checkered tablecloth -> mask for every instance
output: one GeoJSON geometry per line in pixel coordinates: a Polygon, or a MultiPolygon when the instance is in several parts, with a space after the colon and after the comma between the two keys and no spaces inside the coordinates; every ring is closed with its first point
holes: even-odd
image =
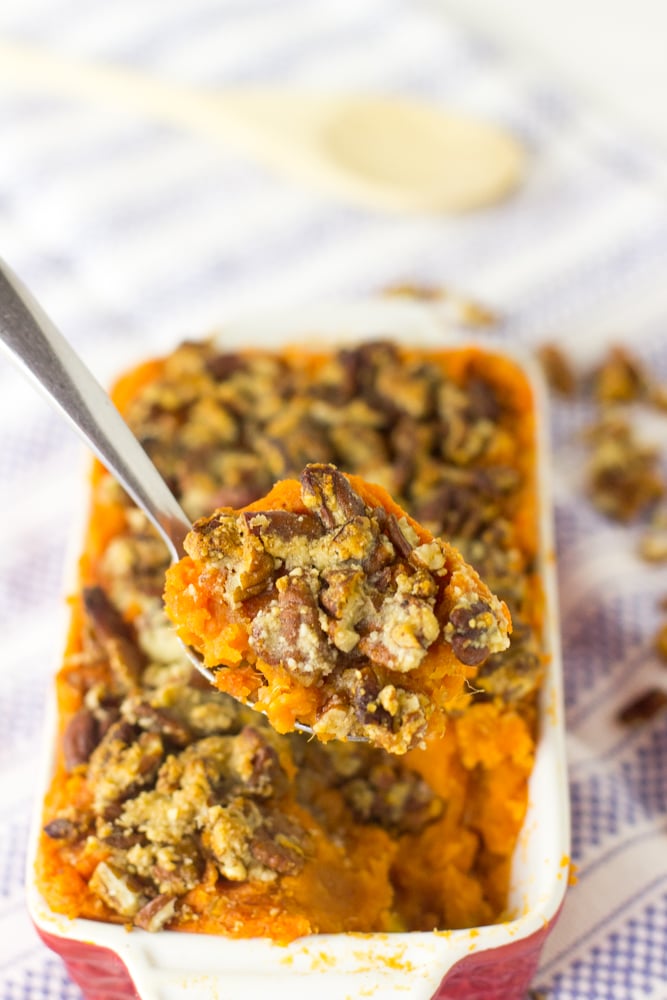
{"type": "MultiPolygon", "coordinates": [[[[59,94],[53,88],[0,88],[0,250],[103,381],[141,357],[167,350],[183,337],[202,334],[241,311],[368,294],[396,280],[445,284],[483,300],[506,316],[492,336],[529,346],[554,336],[586,365],[611,341],[629,341],[651,368],[667,379],[667,212],[663,163],[625,129],[577,103],[558,83],[526,74],[492,47],[413,0],[117,0],[6,0],[0,6],[0,36],[41,44],[65,56],[111,61],[181,82],[210,87],[250,83],[390,92],[422,97],[486,116],[515,131],[530,152],[528,179],[516,198],[484,212],[459,218],[394,217],[335,203],[192,133],[59,94]]],[[[613,721],[619,706],[649,685],[667,686],[651,644],[658,622],[657,597],[667,592],[666,570],[648,568],[635,557],[636,532],[604,521],[582,499],[580,429],[588,418],[585,404],[555,404],[554,423],[557,518],[573,817],[573,856],[580,872],[534,985],[552,1000],[667,998],[667,717],[626,732],[613,721]]],[[[0,363],[0,610],[3,643],[0,673],[0,1000],[71,1000],[81,995],[30,928],[23,901],[25,846],[46,694],[62,642],[62,567],[79,487],[79,445],[5,361],[0,363]]]]}

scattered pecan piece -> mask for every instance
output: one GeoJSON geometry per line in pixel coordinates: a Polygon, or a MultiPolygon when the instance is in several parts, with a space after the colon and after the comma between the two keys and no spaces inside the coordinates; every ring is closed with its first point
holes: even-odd
{"type": "Polygon", "coordinates": [[[665,491],[665,485],[658,470],[658,454],[656,450],[639,442],[628,422],[613,415],[604,419],[591,429],[588,436],[593,448],[588,464],[589,491],[593,502],[600,511],[608,516],[621,521],[630,521],[662,497],[665,491]]]}
{"type": "Polygon", "coordinates": [[[555,392],[564,397],[571,397],[575,394],[577,387],[577,378],[574,370],[569,360],[563,351],[556,344],[548,343],[541,346],[537,355],[549,387],[555,392]]]}
{"type": "Polygon", "coordinates": [[[667,706],[667,692],[658,688],[650,688],[629,703],[617,713],[617,721],[622,724],[630,726],[644,723],[649,721],[653,718],[667,706]]]}
{"type": "Polygon", "coordinates": [[[649,380],[639,360],[631,355],[625,348],[618,346],[611,349],[601,365],[593,375],[593,394],[600,404],[625,403],[645,398],[648,392],[649,380]]]}

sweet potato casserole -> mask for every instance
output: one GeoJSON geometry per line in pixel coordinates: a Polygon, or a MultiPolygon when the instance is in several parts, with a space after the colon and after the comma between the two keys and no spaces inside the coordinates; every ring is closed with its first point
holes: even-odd
{"type": "Polygon", "coordinates": [[[296,717],[290,697],[267,719],[213,687],[192,668],[162,608],[168,555],[148,523],[107,473],[95,468],[91,516],[65,661],[57,679],[61,739],[57,767],[47,799],[38,862],[40,888],[53,911],[157,930],[167,928],[287,941],[314,932],[447,929],[480,925],[503,917],[510,861],[525,811],[535,738],[535,704],[544,666],[536,550],[534,410],[530,387],[514,362],[476,349],[412,350],[379,340],[324,355],[301,350],[224,353],[213,343],[190,343],[129,373],[117,386],[115,400],[192,520],[200,519],[189,539],[190,567],[224,573],[229,627],[243,619],[242,642],[234,647],[234,629],[215,633],[226,650],[209,650],[211,664],[236,663],[219,687],[252,699],[272,686],[285,630],[275,628],[276,616],[307,643],[320,672],[337,688],[325,703],[311,698],[309,721],[328,735],[367,735],[401,755],[361,742],[320,742],[288,730],[296,717]],[[423,700],[414,678],[430,658],[438,625],[448,648],[440,684],[423,700]],[[466,584],[448,596],[447,616],[438,623],[438,596],[453,578],[466,584]],[[432,703],[437,703],[446,725],[429,726],[432,703]],[[513,624],[510,648],[505,649],[507,605],[513,624]]]}
{"type": "Polygon", "coordinates": [[[508,647],[508,612],[449,543],[433,537],[406,515],[382,488],[344,474],[329,464],[310,464],[297,480],[282,480],[266,497],[238,512],[225,508],[197,521],[185,540],[186,557],[167,571],[165,606],[182,639],[203,653],[206,667],[216,669],[215,686],[253,704],[280,733],[308,725],[319,739],[362,739],[398,754],[424,743],[425,736],[443,731],[447,709],[466,681],[465,669],[508,647]]]}

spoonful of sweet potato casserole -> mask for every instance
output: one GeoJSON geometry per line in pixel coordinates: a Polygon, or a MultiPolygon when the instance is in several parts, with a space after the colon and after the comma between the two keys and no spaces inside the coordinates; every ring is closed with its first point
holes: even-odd
{"type": "Polygon", "coordinates": [[[194,665],[218,688],[264,714],[278,732],[300,729],[323,739],[363,740],[397,754],[422,744],[427,733],[438,733],[486,656],[507,648],[511,623],[506,605],[495,597],[452,545],[434,536],[405,514],[384,490],[326,464],[307,464],[299,480],[280,481],[266,497],[240,510],[222,508],[192,525],[144,450],[98,383],[9,268],[0,261],[0,343],[72,425],[152,522],[167,546],[173,564],[167,574],[165,606],[194,665]]]}
{"type": "Polygon", "coordinates": [[[298,480],[283,480],[264,498],[237,512],[225,507],[196,522],[184,543],[188,556],[167,571],[165,606],[183,641],[200,651],[217,687],[264,712],[275,729],[284,733],[306,724],[320,740],[360,738],[397,754],[422,744],[426,733],[443,731],[445,719],[483,659],[508,647],[509,613],[452,545],[436,538],[406,515],[382,488],[344,474],[329,464],[310,464],[298,480]]]}

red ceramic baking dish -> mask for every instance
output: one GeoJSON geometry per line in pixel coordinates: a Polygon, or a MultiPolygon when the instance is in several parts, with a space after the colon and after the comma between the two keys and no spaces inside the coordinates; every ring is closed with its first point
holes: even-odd
{"type": "MultiPolygon", "coordinates": [[[[569,819],[564,743],[561,666],[556,600],[554,548],[548,473],[545,399],[540,378],[530,361],[511,354],[512,360],[521,366],[531,387],[537,419],[537,492],[539,508],[539,564],[545,604],[543,641],[548,663],[539,698],[535,761],[529,783],[528,810],[513,856],[506,920],[466,930],[309,935],[282,946],[264,938],[233,940],[215,935],[165,931],[154,933],[86,919],[70,919],[52,912],[37,888],[34,870],[42,821],[42,801],[53,771],[56,723],[52,709],[31,834],[28,867],[28,902],[35,928],[48,947],[60,955],[88,1000],[176,1000],[185,996],[232,1000],[265,995],[292,1000],[342,1000],[349,997],[409,997],[418,1000],[522,1000],[536,969],[542,947],[558,916],[569,877],[569,819]]],[[[382,335],[410,347],[440,348],[461,343],[430,310],[408,302],[383,300],[241,320],[224,327],[219,336],[226,349],[252,345],[278,349],[289,343],[347,344],[382,335]]]]}

